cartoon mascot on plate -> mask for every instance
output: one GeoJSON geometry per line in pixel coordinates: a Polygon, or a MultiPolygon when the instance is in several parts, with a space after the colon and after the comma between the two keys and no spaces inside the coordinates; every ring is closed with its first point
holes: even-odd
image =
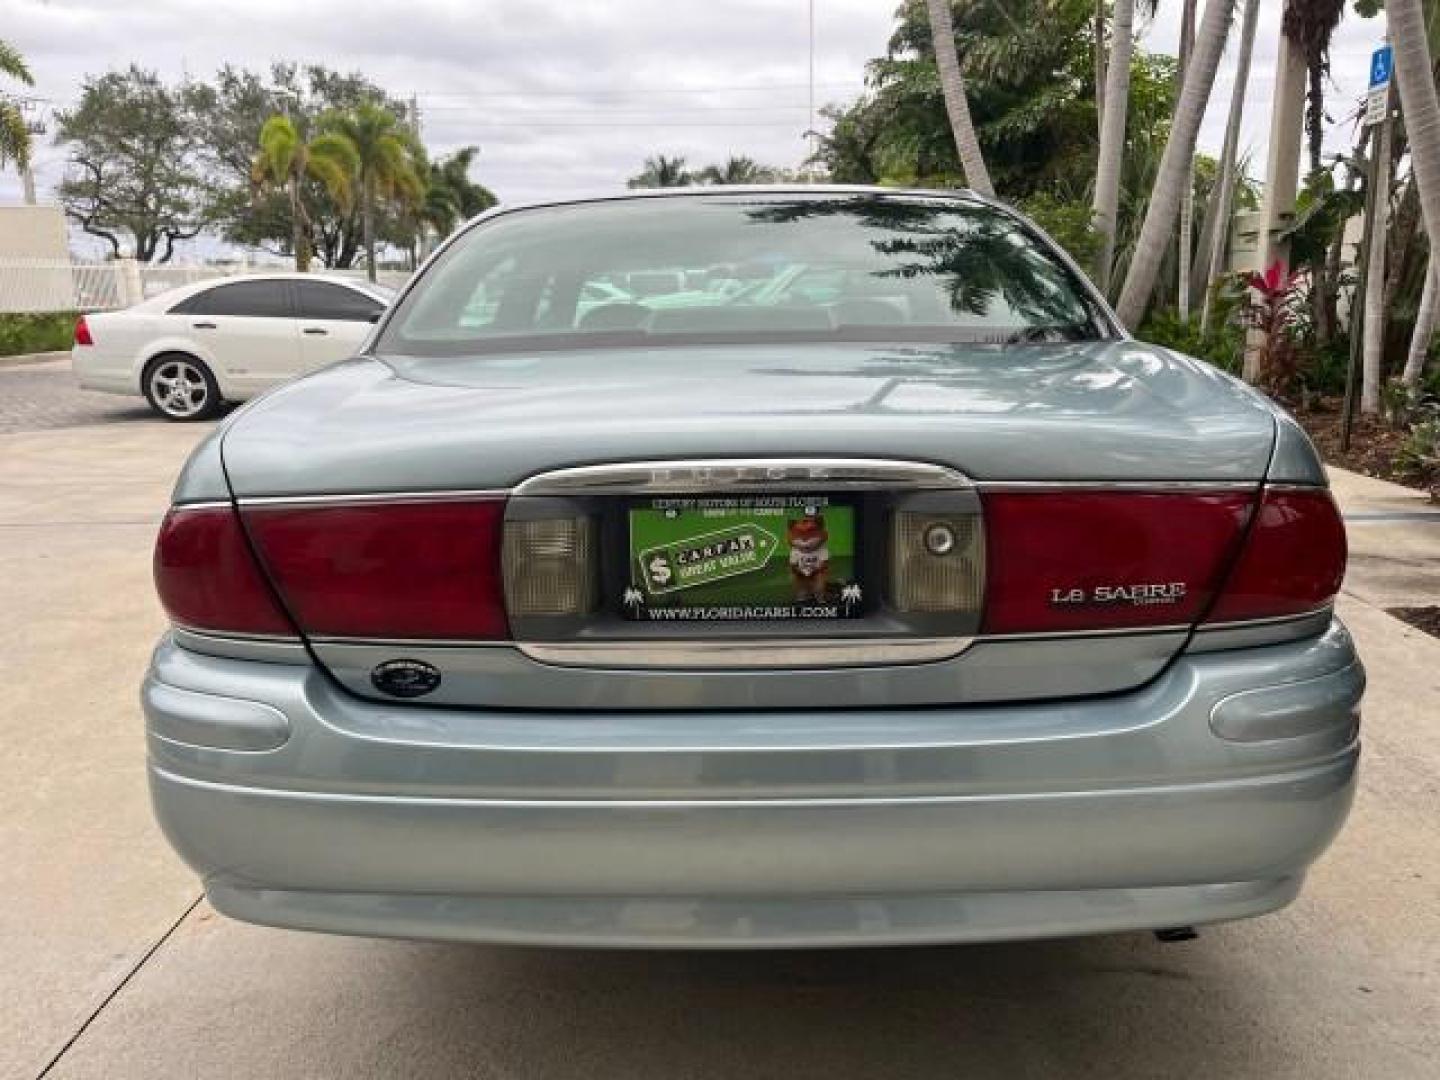
{"type": "Polygon", "coordinates": [[[811,513],[787,523],[787,537],[790,548],[788,561],[796,603],[824,603],[826,594],[830,557],[827,533],[823,513],[811,513]]]}

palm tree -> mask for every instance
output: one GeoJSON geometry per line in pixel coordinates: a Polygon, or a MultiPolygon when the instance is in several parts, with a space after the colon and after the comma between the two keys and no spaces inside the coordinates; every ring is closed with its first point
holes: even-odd
{"type": "Polygon", "coordinates": [[[1238,143],[1259,12],[1259,0],[1246,0],[1231,100],[1220,161],[1214,235],[1211,239],[1201,316],[1201,336],[1208,332],[1213,306],[1214,289],[1224,270],[1228,249],[1236,175],[1238,143]]]}
{"type": "Polygon", "coordinates": [[[416,214],[421,224],[433,228],[437,237],[444,238],[452,232],[461,219],[461,210],[455,193],[450,188],[432,181],[426,187],[424,198],[416,214]]]}
{"type": "Polygon", "coordinates": [[[699,177],[703,183],[726,185],[738,185],[761,184],[773,182],[777,176],[777,170],[760,164],[750,157],[731,155],[723,165],[709,165],[700,171],[699,177]]]}
{"type": "MultiPolygon", "coordinates": [[[[1211,0],[1205,11],[1175,110],[1170,134],[1117,309],[1121,321],[1132,328],[1140,322],[1152,296],[1158,273],[1172,234],[1185,180],[1191,167],[1198,132],[1229,31],[1232,12],[1230,0],[1211,0]]],[[[1107,107],[1107,113],[1116,107],[1113,101],[1107,107]]]]}
{"type": "Polygon", "coordinates": [[[1134,0],[1116,0],[1112,18],[1112,43],[1108,61],[1093,207],[1100,244],[1094,271],[1096,284],[1108,293],[1115,252],[1122,169],[1124,157],[1133,38],[1134,0]]]}
{"type": "MultiPolygon", "coordinates": [[[[31,135],[18,105],[0,96],[0,167],[12,160],[23,174],[29,169],[31,157],[31,135]]],[[[27,86],[33,85],[33,76],[19,51],[5,40],[0,38],[0,75],[8,76],[27,86]]]]}
{"type": "Polygon", "coordinates": [[[971,189],[987,196],[993,196],[994,192],[970,114],[957,52],[949,0],[927,0],[932,43],[949,121],[966,182],[971,189]]]}
{"type": "Polygon", "coordinates": [[[375,230],[374,219],[377,200],[383,197],[397,197],[416,204],[423,196],[424,185],[415,168],[419,148],[413,132],[390,110],[374,102],[364,102],[351,111],[327,113],[321,122],[326,129],[349,140],[357,155],[356,177],[359,185],[363,243],[366,251],[367,277],[373,283],[376,279],[375,230]]]}
{"type": "Polygon", "coordinates": [[[479,154],[479,147],[473,145],[460,148],[442,160],[429,164],[428,190],[442,189],[454,203],[459,219],[467,220],[496,205],[498,199],[488,188],[470,179],[469,171],[479,154]]]}
{"type": "Polygon", "coordinates": [[[1103,134],[1103,121],[1105,106],[1105,91],[1107,79],[1107,60],[1105,44],[1105,34],[1107,22],[1107,0],[1096,0],[1092,22],[1093,46],[1094,89],[1097,125],[1097,139],[1103,134]]]}
{"type": "Polygon", "coordinates": [[[1311,173],[1320,170],[1325,120],[1323,92],[1324,82],[1329,73],[1329,53],[1331,40],[1344,11],[1345,0],[1287,0],[1282,14],[1282,32],[1301,51],[1306,65],[1308,82],[1305,124],[1311,173]]]}
{"type": "MultiPolygon", "coordinates": [[[[1187,167],[1182,189],[1177,265],[1178,273],[1178,314],[1181,320],[1188,322],[1190,315],[1190,276],[1191,270],[1194,208],[1194,161],[1193,155],[1187,167]]],[[[1179,54],[1180,76],[1182,86],[1192,53],[1196,12],[1196,0],[1183,0],[1181,35],[1179,54]]]]}
{"type": "Polygon", "coordinates": [[[1416,178],[1423,219],[1433,250],[1440,250],[1440,113],[1421,0],[1388,0],[1386,8],[1393,48],[1395,73],[1407,135],[1411,145],[1412,167],[1416,178]]]}
{"type": "Polygon", "coordinates": [[[642,172],[626,181],[629,188],[663,188],[687,186],[694,182],[694,175],[686,169],[686,159],[682,156],[668,157],[663,154],[646,158],[642,172]]]}
{"type": "Polygon", "coordinates": [[[255,190],[269,187],[284,190],[290,205],[293,233],[292,245],[298,272],[308,272],[311,256],[311,221],[303,195],[304,184],[312,180],[318,182],[344,213],[348,213],[352,198],[351,178],[358,169],[359,161],[355,148],[343,135],[323,132],[307,142],[288,115],[273,115],[264,123],[259,138],[259,151],[252,165],[251,180],[255,190]]]}
{"type": "Polygon", "coordinates": [[[1401,378],[1402,385],[1413,390],[1418,385],[1423,372],[1437,320],[1437,295],[1440,291],[1440,265],[1433,256],[1428,265],[1406,361],[1401,378]]]}

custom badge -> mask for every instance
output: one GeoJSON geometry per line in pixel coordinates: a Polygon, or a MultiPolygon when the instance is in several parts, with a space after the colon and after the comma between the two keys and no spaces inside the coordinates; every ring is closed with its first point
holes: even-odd
{"type": "Polygon", "coordinates": [[[423,661],[408,659],[397,659],[380,663],[371,671],[371,680],[376,689],[388,695],[400,698],[415,698],[431,693],[441,684],[441,673],[436,667],[423,661]]]}
{"type": "Polygon", "coordinates": [[[1058,607],[1089,606],[1144,606],[1177,604],[1186,597],[1187,587],[1184,582],[1158,582],[1105,585],[1099,585],[1091,587],[1054,588],[1050,589],[1050,605],[1058,607]]]}

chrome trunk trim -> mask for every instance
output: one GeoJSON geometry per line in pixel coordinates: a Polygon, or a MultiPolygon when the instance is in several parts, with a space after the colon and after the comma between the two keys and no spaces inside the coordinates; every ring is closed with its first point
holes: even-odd
{"type": "Polygon", "coordinates": [[[973,488],[970,478],[949,467],[919,462],[882,459],[799,457],[656,460],[584,466],[541,473],[527,479],[514,489],[515,496],[557,496],[587,494],[679,494],[760,489],[769,491],[864,490],[948,490],[973,488]]]}
{"type": "Polygon", "coordinates": [[[782,639],[727,641],[714,639],[685,642],[642,640],[617,640],[598,642],[537,643],[519,642],[514,647],[533,660],[553,666],[634,669],[765,669],[885,666],[939,662],[962,654],[974,638],[865,639],[782,639]]]}

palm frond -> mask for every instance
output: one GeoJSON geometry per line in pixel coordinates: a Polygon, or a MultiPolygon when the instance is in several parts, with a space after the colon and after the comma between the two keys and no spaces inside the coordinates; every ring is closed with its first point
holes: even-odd
{"type": "Polygon", "coordinates": [[[33,76],[26,62],[18,49],[4,39],[0,39],[0,73],[10,77],[28,86],[33,85],[33,76]]]}

